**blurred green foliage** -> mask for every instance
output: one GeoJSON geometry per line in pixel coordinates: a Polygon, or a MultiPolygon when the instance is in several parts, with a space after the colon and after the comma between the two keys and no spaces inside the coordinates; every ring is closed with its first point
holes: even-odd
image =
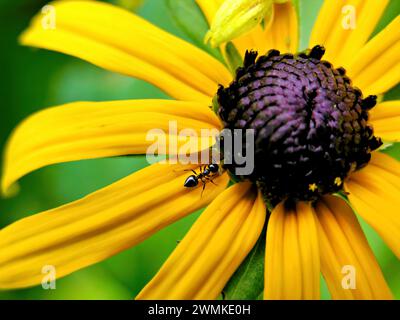
{"type": "MultiPolygon", "coordinates": [[[[12,130],[20,121],[34,112],[50,106],[81,100],[89,100],[96,101],[133,98],[167,98],[157,88],[138,80],[107,72],[77,59],[52,52],[27,48],[18,45],[17,37],[28,24],[30,19],[47,1],[13,0],[0,0],[1,42],[0,60],[1,64],[1,78],[0,91],[1,101],[0,132],[0,149],[3,150],[7,138],[12,130]]],[[[176,245],[177,241],[182,238],[199,213],[196,213],[163,230],[141,244],[103,262],[75,273],[58,281],[56,290],[44,290],[40,287],[11,291],[0,292],[0,299],[132,299],[156,272],[176,245]]],[[[141,157],[121,157],[119,158],[91,160],[57,165],[42,169],[29,175],[21,180],[21,193],[13,198],[0,200],[0,228],[21,218],[77,199],[146,166],[145,158],[141,157]]],[[[362,223],[370,242],[387,279],[396,297],[400,299],[400,263],[374,231],[366,224],[362,223]]],[[[180,20],[176,24],[173,18],[174,14],[165,14],[168,10],[167,0],[145,0],[143,5],[139,7],[138,13],[150,21],[174,34],[193,42],[193,36],[183,29],[180,20]]],[[[301,48],[307,47],[307,39],[322,0],[301,0],[300,4],[301,22],[301,48]]],[[[378,30],[383,27],[400,12],[400,1],[392,0],[383,20],[379,23],[378,30]]],[[[387,96],[393,99],[400,97],[399,87],[391,91],[387,96]]],[[[400,148],[393,146],[388,152],[400,159],[400,148]]],[[[330,298],[323,282],[323,298],[330,298]]],[[[171,0],[175,1],[193,1],[189,0],[171,0]]]]}

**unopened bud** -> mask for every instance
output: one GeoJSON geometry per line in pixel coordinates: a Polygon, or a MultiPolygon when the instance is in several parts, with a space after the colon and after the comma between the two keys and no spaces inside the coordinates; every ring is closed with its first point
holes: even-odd
{"type": "Polygon", "coordinates": [[[205,42],[210,44],[211,46],[216,47],[223,43],[227,42],[244,34],[256,26],[264,19],[264,26],[268,26],[273,17],[273,2],[281,3],[289,0],[225,0],[217,12],[210,28],[205,38],[205,42]]]}

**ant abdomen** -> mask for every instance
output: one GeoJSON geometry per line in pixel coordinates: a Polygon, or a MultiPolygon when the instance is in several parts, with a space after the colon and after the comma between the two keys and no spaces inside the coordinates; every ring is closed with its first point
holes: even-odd
{"type": "Polygon", "coordinates": [[[187,177],[186,181],[185,179],[184,187],[190,188],[194,187],[198,185],[198,179],[196,175],[192,175],[188,177],[187,177]]]}

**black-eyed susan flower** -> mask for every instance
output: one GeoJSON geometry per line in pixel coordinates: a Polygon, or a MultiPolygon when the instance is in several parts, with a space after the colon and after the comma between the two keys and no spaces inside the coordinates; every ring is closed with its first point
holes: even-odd
{"type": "MultiPolygon", "coordinates": [[[[274,20],[268,32],[260,27],[233,41],[241,54],[250,49],[259,51],[260,57],[250,50],[233,79],[224,65],[195,47],[164,32],[133,14],[106,4],[69,1],[54,4],[57,11],[57,27],[53,30],[43,30],[39,16],[22,36],[23,44],[59,51],[79,57],[107,69],[147,80],[164,90],[177,101],[142,100],[95,103],[81,102],[44,110],[28,119],[16,129],[7,146],[2,188],[5,193],[21,177],[36,169],[55,163],[110,156],[145,153],[149,143],[144,137],[151,128],[167,128],[169,119],[177,121],[180,128],[250,128],[255,130],[255,169],[251,176],[239,177],[239,182],[228,188],[229,176],[226,172],[209,184],[201,197],[201,188],[191,189],[184,188],[185,169],[193,166],[155,164],[82,199],[67,205],[23,219],[0,231],[0,288],[26,287],[40,283],[42,265],[55,265],[59,277],[104,259],[143,240],[158,230],[197,209],[210,204],[153,279],[137,297],[141,299],[214,299],[255,244],[267,220],[264,297],[268,299],[319,299],[320,273],[324,276],[333,298],[380,299],[390,298],[391,294],[359,224],[352,207],[379,233],[396,255],[400,257],[400,219],[397,213],[400,178],[400,163],[379,151],[380,140],[397,141],[400,137],[399,125],[400,111],[398,100],[376,104],[376,98],[399,82],[399,16],[374,38],[368,39],[389,1],[354,1],[358,14],[358,29],[346,30],[340,25],[341,1],[329,0],[324,3],[312,34],[309,51],[297,54],[298,36],[296,15],[291,3],[276,4],[274,20]],[[351,291],[342,286],[342,267],[352,265],[357,273],[357,287],[351,291]],[[208,106],[216,93],[218,117],[208,106]]],[[[197,0],[209,22],[222,2],[217,0],[197,0]]],[[[227,171],[234,171],[234,164],[227,171]]]]}

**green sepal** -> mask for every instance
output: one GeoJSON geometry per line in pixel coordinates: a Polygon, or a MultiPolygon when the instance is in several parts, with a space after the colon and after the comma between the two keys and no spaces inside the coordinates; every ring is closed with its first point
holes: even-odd
{"type": "Polygon", "coordinates": [[[225,55],[228,66],[232,74],[235,76],[236,72],[236,71],[239,67],[243,66],[243,59],[236,47],[232,42],[228,42],[226,45],[225,50],[225,55]]]}

